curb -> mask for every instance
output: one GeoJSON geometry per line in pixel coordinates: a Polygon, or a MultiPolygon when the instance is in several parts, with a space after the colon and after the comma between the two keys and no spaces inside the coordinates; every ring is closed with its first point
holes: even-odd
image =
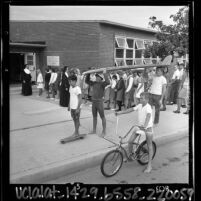
{"type": "MultiPolygon", "coordinates": [[[[75,173],[84,169],[92,167],[100,164],[105,154],[109,151],[113,149],[114,149],[114,145],[103,150],[96,151],[95,153],[90,153],[74,158],[71,160],[60,162],[56,164],[51,164],[45,167],[40,168],[29,171],[24,172],[13,176],[10,179],[10,183],[13,184],[19,183],[21,184],[30,183],[28,184],[44,183],[49,181],[54,180],[60,177],[75,173]]],[[[184,128],[186,129],[181,129],[178,131],[167,134],[169,135],[160,136],[156,137],[155,141],[158,147],[164,144],[165,144],[188,137],[188,128],[184,128]]]]}

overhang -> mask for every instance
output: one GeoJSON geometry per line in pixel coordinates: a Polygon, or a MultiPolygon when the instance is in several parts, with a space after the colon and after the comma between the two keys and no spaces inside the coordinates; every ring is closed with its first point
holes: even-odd
{"type": "Polygon", "coordinates": [[[31,47],[40,48],[44,48],[48,46],[46,44],[42,44],[30,43],[26,43],[14,42],[10,42],[10,46],[21,47],[31,47]]]}

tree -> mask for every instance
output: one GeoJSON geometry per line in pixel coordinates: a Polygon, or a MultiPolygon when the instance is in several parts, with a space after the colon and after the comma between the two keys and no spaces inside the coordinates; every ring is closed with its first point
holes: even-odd
{"type": "Polygon", "coordinates": [[[149,26],[154,29],[157,30],[156,39],[157,37],[157,43],[153,43],[153,45],[149,46],[145,53],[146,54],[150,53],[154,56],[158,55],[159,57],[163,58],[163,57],[168,55],[170,50],[174,50],[178,52],[180,56],[184,55],[189,52],[189,34],[188,36],[189,28],[189,7],[185,6],[180,9],[179,10],[175,15],[171,15],[170,18],[172,18],[174,24],[170,25],[165,25],[162,21],[158,20],[155,16],[150,17],[149,20],[150,18],[149,26]]]}

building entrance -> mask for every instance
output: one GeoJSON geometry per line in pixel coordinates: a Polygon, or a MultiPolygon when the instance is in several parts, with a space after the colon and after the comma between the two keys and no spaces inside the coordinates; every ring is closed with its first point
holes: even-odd
{"type": "Polygon", "coordinates": [[[23,71],[24,63],[24,54],[22,53],[10,53],[10,59],[9,57],[10,61],[9,71],[10,77],[10,84],[16,84],[21,82],[21,72],[23,71]]]}

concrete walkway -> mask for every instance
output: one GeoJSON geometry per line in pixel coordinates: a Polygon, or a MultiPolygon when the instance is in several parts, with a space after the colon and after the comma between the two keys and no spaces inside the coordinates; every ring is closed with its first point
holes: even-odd
{"type": "MultiPolygon", "coordinates": [[[[51,100],[47,100],[45,96],[37,98],[36,94],[26,97],[16,94],[11,94],[10,97],[10,182],[13,183],[46,183],[45,182],[80,170],[91,166],[99,164],[106,152],[114,148],[113,144],[98,136],[102,130],[100,118],[98,118],[98,126],[96,135],[87,135],[85,139],[64,144],[60,144],[60,139],[72,135],[74,128],[70,114],[67,109],[59,106],[58,102],[51,100]]],[[[171,111],[175,110],[175,106],[168,106],[166,111],[160,113],[160,122],[158,127],[154,128],[154,139],[159,146],[168,141],[177,139],[188,135],[188,115],[180,114],[175,114],[171,111]]],[[[119,116],[119,121],[118,132],[116,135],[116,118],[113,111],[105,111],[107,122],[107,134],[105,138],[118,142],[118,135],[123,136],[136,121],[136,113],[134,112],[125,115],[119,116]]],[[[81,122],[80,133],[88,133],[92,127],[92,120],[91,107],[88,105],[83,105],[81,115],[81,122]]],[[[183,112],[186,110],[182,108],[183,112]]]]}

